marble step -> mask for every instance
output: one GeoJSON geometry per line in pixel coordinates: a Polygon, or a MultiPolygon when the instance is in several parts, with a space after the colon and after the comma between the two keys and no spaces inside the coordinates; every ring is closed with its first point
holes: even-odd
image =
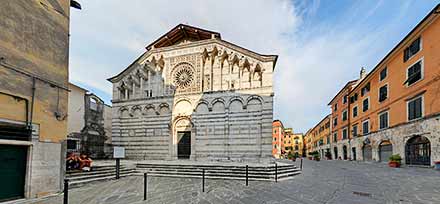
{"type": "MultiPolygon", "coordinates": [[[[149,175],[148,176],[158,177],[162,177],[183,178],[191,178],[202,179],[202,175],[201,174],[195,175],[190,175],[184,174],[186,175],[176,174],[167,174],[169,173],[164,174],[156,172],[151,172],[147,174],[149,175]]],[[[244,176],[240,176],[220,175],[205,175],[205,179],[210,179],[231,180],[244,180],[247,178],[244,176]]],[[[301,172],[292,172],[294,173],[290,173],[283,175],[278,175],[278,181],[281,181],[291,179],[295,176],[299,174],[301,174],[301,172]]],[[[273,177],[262,178],[258,177],[248,177],[249,182],[250,181],[271,181],[273,182],[275,178],[273,177]]],[[[135,173],[132,175],[137,176],[143,176],[143,173],[135,173]]]]}
{"type": "MultiPolygon", "coordinates": [[[[237,169],[244,170],[247,168],[244,166],[230,166],[210,165],[179,165],[153,164],[137,164],[136,167],[139,168],[160,168],[158,167],[165,168],[171,168],[178,169],[176,168],[185,169],[185,168],[192,169],[237,169]]],[[[249,170],[270,171],[275,171],[275,166],[257,167],[253,166],[249,166],[248,168],[249,170]]],[[[279,170],[288,169],[292,169],[297,167],[293,165],[283,165],[276,168],[279,170]]]]}
{"type": "MultiPolygon", "coordinates": [[[[164,175],[162,176],[168,175],[172,176],[175,175],[193,177],[202,177],[202,173],[200,172],[179,172],[159,171],[150,171],[149,170],[148,175],[164,175]]],[[[225,177],[238,178],[246,178],[246,174],[245,173],[239,174],[217,173],[213,173],[205,172],[205,176],[210,177],[217,177],[221,178],[225,177]]],[[[275,178],[275,174],[248,174],[248,178],[250,178],[272,180],[275,178]]],[[[292,172],[285,172],[277,174],[278,178],[288,177],[292,175],[296,175],[302,172],[298,171],[294,171],[292,172]]],[[[138,172],[141,173],[142,175],[142,172],[138,172]]]]}
{"type": "MultiPolygon", "coordinates": [[[[113,172],[117,171],[116,170],[115,166],[114,168],[104,169],[93,169],[90,171],[80,171],[70,172],[66,172],[66,177],[70,177],[86,175],[97,174],[102,173],[113,172]]],[[[120,170],[128,170],[128,168],[122,167],[121,166],[120,170]]]]}
{"type": "MultiPolygon", "coordinates": [[[[110,171],[112,172],[102,172],[91,174],[86,174],[79,176],[72,176],[74,177],[68,176],[67,179],[69,179],[71,181],[85,180],[95,178],[111,176],[113,175],[114,176],[116,175],[115,171],[110,171]]],[[[133,169],[125,169],[120,171],[120,175],[125,174],[133,173],[136,171],[133,169]]]]}
{"type": "MultiPolygon", "coordinates": [[[[178,169],[168,168],[137,168],[138,171],[144,171],[148,172],[157,171],[173,173],[201,173],[203,169],[196,169],[186,168],[182,169],[182,168],[178,169]]],[[[237,169],[205,169],[205,173],[216,174],[226,174],[233,175],[237,174],[238,175],[245,175],[246,172],[245,169],[235,170],[237,169]]],[[[275,175],[275,170],[271,171],[248,170],[248,174],[251,175],[275,175]]],[[[284,169],[278,170],[277,171],[278,174],[282,174],[288,172],[292,172],[301,171],[297,168],[294,169],[292,168],[288,169],[284,169]]]]}
{"type": "MultiPolygon", "coordinates": [[[[76,181],[73,181],[69,182],[69,188],[75,188],[80,187],[86,184],[103,181],[115,179],[115,175],[111,175],[109,176],[105,176],[94,178],[85,179],[76,181]]],[[[130,176],[134,174],[134,173],[129,172],[131,173],[126,173],[120,174],[120,178],[130,176]]]]}

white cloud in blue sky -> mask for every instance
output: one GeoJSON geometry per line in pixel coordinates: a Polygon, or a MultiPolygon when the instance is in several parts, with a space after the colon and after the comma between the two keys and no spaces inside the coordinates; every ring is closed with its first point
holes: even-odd
{"type": "Polygon", "coordinates": [[[370,71],[390,49],[398,42],[436,5],[436,1],[350,1],[346,0],[336,1],[239,0],[229,0],[215,1],[193,0],[187,1],[153,0],[149,1],[137,0],[120,1],[114,0],[81,1],[84,10],[72,10],[71,19],[70,80],[96,93],[109,103],[111,96],[111,85],[106,79],[122,71],[143,52],[145,46],[179,23],[184,23],[220,32],[223,39],[263,54],[278,54],[279,58],[274,79],[275,85],[275,113],[274,118],[281,119],[286,127],[293,127],[294,131],[305,132],[323,117],[330,112],[327,103],[346,82],[357,77],[360,67],[364,66],[370,71]]]}

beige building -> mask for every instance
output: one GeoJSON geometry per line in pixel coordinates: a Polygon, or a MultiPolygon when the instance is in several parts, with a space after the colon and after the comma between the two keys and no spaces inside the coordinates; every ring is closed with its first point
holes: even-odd
{"type": "Polygon", "coordinates": [[[90,155],[93,159],[100,158],[110,158],[112,150],[111,145],[111,106],[105,104],[99,97],[85,89],[69,82],[69,87],[70,91],[68,95],[69,100],[68,117],[68,126],[67,124],[68,131],[67,152],[82,153],[90,155]]]}
{"type": "Polygon", "coordinates": [[[76,1],[58,0],[16,0],[12,1],[2,1],[0,9],[0,129],[0,202],[20,198],[30,198],[42,196],[61,191],[64,174],[65,141],[67,133],[68,91],[69,27],[70,3],[76,1]]]}
{"type": "Polygon", "coordinates": [[[146,47],[146,51],[128,67],[119,74],[109,79],[113,84],[113,118],[112,137],[114,145],[125,146],[127,158],[140,159],[182,159],[228,161],[265,160],[271,159],[271,130],[273,114],[273,100],[272,77],[277,59],[277,55],[263,55],[238,46],[222,39],[220,33],[180,24],[146,47]]]}

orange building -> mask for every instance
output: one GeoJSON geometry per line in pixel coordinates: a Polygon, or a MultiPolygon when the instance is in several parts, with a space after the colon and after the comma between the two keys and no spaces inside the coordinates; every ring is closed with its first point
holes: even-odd
{"type": "Polygon", "coordinates": [[[362,69],[360,79],[348,82],[346,86],[333,98],[329,104],[332,108],[332,136],[338,142],[331,145],[333,149],[332,153],[333,157],[348,159],[386,161],[391,154],[399,154],[403,159],[402,163],[410,165],[433,165],[435,161],[440,160],[440,122],[440,37],[439,4],[400,42],[378,63],[367,76],[362,69]]]}
{"type": "Polygon", "coordinates": [[[274,120],[273,123],[273,127],[272,136],[273,134],[272,141],[272,155],[276,158],[281,158],[284,152],[284,128],[283,123],[279,120],[274,120]]]}

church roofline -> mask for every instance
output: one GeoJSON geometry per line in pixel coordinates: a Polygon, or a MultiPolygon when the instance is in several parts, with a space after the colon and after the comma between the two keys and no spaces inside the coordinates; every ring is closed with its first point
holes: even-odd
{"type": "Polygon", "coordinates": [[[176,45],[185,47],[188,46],[192,46],[199,43],[206,43],[207,41],[212,42],[211,40],[218,43],[223,43],[227,45],[230,45],[239,49],[241,49],[246,52],[253,54],[255,58],[271,58],[272,61],[273,59],[273,65],[272,69],[274,72],[276,64],[277,63],[278,55],[269,55],[261,54],[235,44],[224,40],[220,38],[220,33],[209,31],[195,27],[183,24],[179,24],[166,34],[154,42],[147,46],[147,51],[141,54],[141,55],[122,71],[118,74],[114,76],[107,79],[109,81],[113,83],[117,81],[114,81],[121,76],[129,69],[135,64],[139,62],[143,57],[150,53],[153,53],[157,51],[162,51],[168,47],[170,47],[173,45],[152,49],[148,49],[153,45],[160,39],[167,35],[168,34],[172,31],[179,29],[180,26],[185,26],[183,27],[188,28],[202,30],[205,32],[210,32],[214,34],[218,34],[218,38],[201,40],[197,42],[190,43],[182,45],[176,45]]]}
{"type": "Polygon", "coordinates": [[[173,45],[180,40],[187,37],[199,39],[197,40],[204,40],[214,38],[222,39],[220,33],[213,31],[211,31],[196,27],[184,24],[179,24],[153,42],[147,46],[146,47],[147,50],[151,50],[153,48],[157,48],[169,46],[173,45]]]}

